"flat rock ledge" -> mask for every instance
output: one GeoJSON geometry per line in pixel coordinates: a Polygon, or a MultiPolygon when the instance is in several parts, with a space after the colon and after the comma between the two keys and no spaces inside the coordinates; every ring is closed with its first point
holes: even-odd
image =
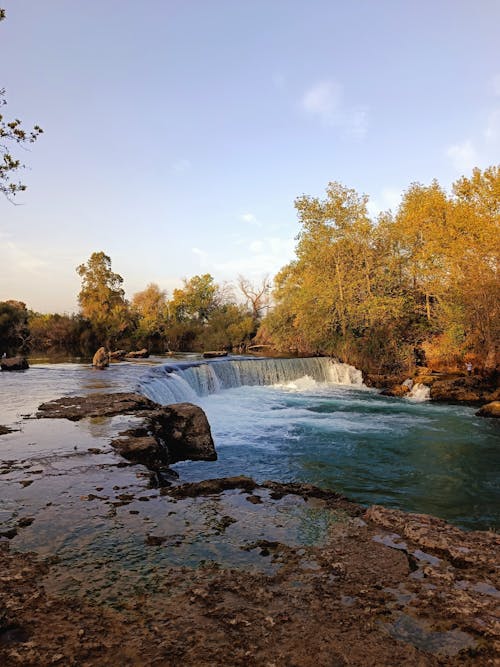
{"type": "Polygon", "coordinates": [[[121,415],[130,415],[140,418],[139,424],[135,423],[133,428],[120,432],[119,437],[112,440],[111,445],[125,458],[135,463],[141,463],[154,471],[159,471],[178,461],[187,460],[216,460],[217,456],[208,421],[204,412],[200,407],[189,403],[182,403],[163,406],[135,393],[119,393],[103,394],[98,393],[84,396],[63,397],[40,405],[36,417],[41,418],[63,418],[73,421],[78,421],[85,418],[110,417],[121,415]]]}

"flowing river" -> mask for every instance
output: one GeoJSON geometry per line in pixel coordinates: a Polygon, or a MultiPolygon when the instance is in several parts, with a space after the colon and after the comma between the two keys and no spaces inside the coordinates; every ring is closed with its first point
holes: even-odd
{"type": "MultiPolygon", "coordinates": [[[[73,465],[61,463],[75,455],[63,425],[45,429],[45,435],[31,433],[29,424],[20,415],[32,414],[40,403],[63,395],[80,395],[88,392],[137,390],[159,403],[189,401],[200,405],[208,415],[219,457],[216,462],[183,462],[174,466],[183,481],[243,474],[262,480],[306,482],[342,492],[352,500],[367,504],[377,503],[406,510],[433,514],[469,529],[497,529],[500,523],[498,422],[475,417],[473,407],[430,403],[422,392],[409,399],[386,398],[363,385],[361,373],[350,366],[325,359],[249,359],[236,357],[204,361],[194,355],[177,360],[153,359],[143,363],[119,363],[100,373],[83,364],[34,364],[28,372],[0,374],[0,424],[21,427],[22,435],[13,434],[0,438],[0,458],[9,459],[40,460],[41,464],[57,456],[60,474],[72,475],[73,465]]],[[[91,436],[102,435],[99,422],[87,426],[91,436]]]]}

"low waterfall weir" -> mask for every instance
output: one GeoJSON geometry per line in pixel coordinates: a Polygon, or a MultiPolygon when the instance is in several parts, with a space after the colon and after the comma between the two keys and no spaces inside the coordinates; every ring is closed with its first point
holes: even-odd
{"type": "Polygon", "coordinates": [[[308,358],[229,358],[173,363],[152,368],[141,380],[139,386],[140,391],[150,399],[163,404],[188,401],[196,402],[197,398],[229,389],[245,386],[264,386],[284,384],[306,377],[320,383],[363,387],[362,372],[350,365],[324,357],[308,358]]]}

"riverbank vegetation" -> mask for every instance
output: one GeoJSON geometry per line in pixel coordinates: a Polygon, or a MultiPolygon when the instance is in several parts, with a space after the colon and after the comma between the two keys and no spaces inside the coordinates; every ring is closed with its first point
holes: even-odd
{"type": "Polygon", "coordinates": [[[49,352],[88,355],[99,346],[134,348],[144,347],[157,352],[223,349],[242,351],[255,342],[285,353],[333,355],[371,372],[394,372],[422,363],[451,368],[471,359],[477,367],[493,370],[497,366],[500,329],[498,266],[500,255],[500,168],[491,167],[455,181],[450,194],[435,180],[429,186],[413,182],[403,194],[398,210],[382,212],[375,220],[368,215],[368,197],[333,181],[327,186],[325,199],[304,195],[294,202],[301,227],[297,240],[296,258],[276,275],[270,301],[271,284],[266,277],[259,286],[240,275],[236,286],[217,283],[209,273],[186,278],[170,297],[154,282],[127,301],[122,277],[112,271],[110,257],[98,251],[76,269],[83,282],[78,298],[81,311],[75,315],[41,314],[28,311],[22,302],[0,302],[0,338],[3,350],[49,352]]]}

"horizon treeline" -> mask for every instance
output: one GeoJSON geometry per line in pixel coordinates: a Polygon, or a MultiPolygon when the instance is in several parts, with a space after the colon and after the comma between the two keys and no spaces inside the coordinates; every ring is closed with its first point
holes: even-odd
{"type": "Polygon", "coordinates": [[[493,166],[456,180],[449,195],[435,179],[429,186],[413,182],[403,194],[398,210],[381,213],[375,220],[367,214],[368,197],[335,182],[328,183],[325,199],[303,195],[294,202],[301,228],[297,238],[296,258],[277,273],[272,293],[267,278],[257,285],[240,275],[236,287],[217,283],[210,274],[192,276],[169,296],[153,282],[127,302],[124,295],[123,278],[111,270],[111,259],[103,252],[95,252],[86,263],[76,268],[83,282],[78,298],[81,312],[75,315],[43,314],[28,311],[22,302],[0,302],[0,352],[63,353],[88,357],[98,347],[133,349],[144,347],[158,353],[215,349],[243,351],[253,344],[269,345],[279,353],[331,355],[371,372],[396,372],[410,369],[416,362],[453,367],[467,359],[487,369],[497,368],[500,325],[498,272],[500,255],[500,168],[493,166]]]}

